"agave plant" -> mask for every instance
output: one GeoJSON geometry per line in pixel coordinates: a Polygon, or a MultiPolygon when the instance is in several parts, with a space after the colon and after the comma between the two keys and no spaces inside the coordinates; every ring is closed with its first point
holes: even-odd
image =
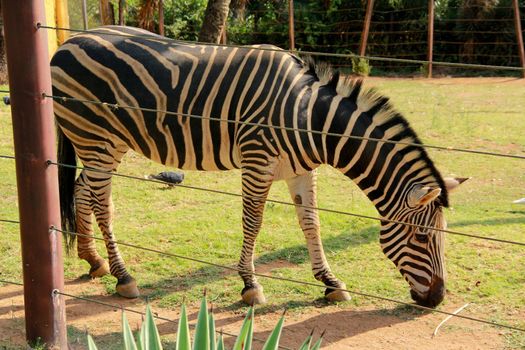
{"type": "MultiPolygon", "coordinates": [[[[220,331],[217,338],[213,313],[208,311],[206,296],[201,299],[201,304],[196,323],[194,338],[192,343],[186,309],[185,305],[182,306],[177,333],[176,350],[225,350],[223,335],[220,331]]],[[[158,330],[155,324],[153,315],[148,304],[146,311],[146,315],[136,339],[136,342],[128,321],[124,312],[122,314],[122,327],[124,346],[125,350],[159,350],[163,349],[158,330]]],[[[254,313],[253,307],[250,307],[242,325],[232,350],[252,350],[253,333],[254,313]]],[[[265,342],[262,350],[277,350],[279,346],[279,342],[284,322],[284,313],[265,342]]],[[[317,350],[320,348],[323,335],[312,345],[313,337],[313,331],[302,344],[298,350],[317,350]]],[[[98,350],[96,345],[91,336],[88,334],[88,350],[98,350]]]]}

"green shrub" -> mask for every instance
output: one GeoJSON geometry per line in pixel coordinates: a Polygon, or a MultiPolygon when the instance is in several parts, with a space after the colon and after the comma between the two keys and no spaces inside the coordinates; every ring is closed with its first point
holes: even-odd
{"type": "Polygon", "coordinates": [[[372,67],[369,63],[369,60],[367,59],[362,58],[358,57],[353,57],[352,60],[352,72],[359,75],[363,76],[367,76],[370,74],[372,67]]]}
{"type": "MultiPolygon", "coordinates": [[[[176,346],[176,350],[224,350],[225,348],[222,333],[216,338],[215,324],[213,313],[208,312],[207,306],[206,295],[202,299],[200,309],[198,314],[193,343],[191,339],[186,309],[184,305],[182,305],[177,334],[176,346]]],[[[135,340],[127,319],[124,312],[122,314],[122,326],[124,345],[125,350],[163,350],[158,330],[155,324],[149,304],[146,309],[146,316],[136,340],[135,340]]],[[[238,336],[232,349],[235,350],[248,350],[252,349],[253,332],[254,312],[253,307],[250,307],[242,325],[238,336]]],[[[283,315],[267,339],[262,349],[265,350],[277,350],[284,321],[284,315],[283,315]]],[[[311,333],[300,347],[299,350],[318,350],[321,344],[322,336],[312,345],[313,336],[311,333]]],[[[96,345],[91,336],[88,334],[88,350],[97,350],[96,345]]]]}

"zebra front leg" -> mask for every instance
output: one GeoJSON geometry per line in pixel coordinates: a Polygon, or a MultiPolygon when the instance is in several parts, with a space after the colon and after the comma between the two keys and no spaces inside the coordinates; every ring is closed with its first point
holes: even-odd
{"type": "Polygon", "coordinates": [[[271,184],[272,175],[256,173],[253,169],[243,169],[242,180],[243,210],[242,225],[243,223],[243,242],[240,260],[238,266],[240,270],[239,274],[243,280],[245,285],[241,293],[243,301],[249,305],[261,304],[267,302],[263,293],[263,287],[258,283],[256,277],[251,273],[255,272],[254,263],[254,249],[256,239],[262,225],[263,213],[266,200],[271,184]]]}
{"type": "Polygon", "coordinates": [[[93,238],[87,236],[93,236],[92,216],[92,212],[91,204],[92,200],[91,191],[86,182],[86,172],[84,169],[77,179],[75,185],[76,220],[76,232],[81,234],[77,236],[77,252],[79,257],[87,261],[90,265],[89,275],[94,278],[103,276],[110,273],[109,265],[106,260],[99,255],[96,249],[95,243],[93,238]]]}
{"type": "Polygon", "coordinates": [[[300,226],[305,236],[314,276],[317,280],[321,281],[328,287],[325,291],[325,297],[331,301],[341,301],[350,300],[350,296],[348,292],[332,289],[331,287],[346,289],[346,285],[334,276],[332,272],[325,256],[320,234],[320,224],[318,212],[317,207],[316,190],[317,192],[317,171],[313,170],[304,175],[299,176],[286,180],[292,199],[296,205],[296,211],[300,226]]]}
{"type": "Polygon", "coordinates": [[[116,290],[119,295],[128,298],[137,298],[140,294],[136,282],[132,276],[127,272],[124,261],[119,252],[112,226],[113,216],[113,205],[111,191],[111,175],[103,173],[97,173],[93,172],[88,175],[92,181],[91,186],[94,195],[93,208],[98,225],[103,235],[109,259],[110,272],[118,281],[116,286],[116,290]]]}

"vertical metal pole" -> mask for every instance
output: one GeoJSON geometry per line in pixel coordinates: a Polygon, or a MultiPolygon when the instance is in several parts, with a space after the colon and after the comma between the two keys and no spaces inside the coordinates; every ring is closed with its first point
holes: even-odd
{"type": "Polygon", "coordinates": [[[367,5],[365,17],[363,30],[360,43],[359,50],[359,55],[361,56],[365,56],[366,52],[367,40],[368,40],[370,24],[371,20],[372,12],[373,12],[374,0],[368,0],[367,5]]]}
{"type": "Polygon", "coordinates": [[[515,26],[518,44],[519,55],[520,57],[520,62],[523,69],[522,74],[524,79],[525,77],[525,53],[524,44],[521,25],[520,14],[518,0],[513,0],[513,5],[515,17],[515,26]]]}
{"type": "Polygon", "coordinates": [[[61,234],[49,229],[53,226],[60,227],[60,218],[57,172],[56,166],[47,166],[47,160],[56,160],[53,107],[51,99],[43,98],[42,93],[51,94],[51,83],[46,30],[37,28],[37,23],[45,24],[44,1],[38,0],[15,1],[9,0],[2,0],[9,80],[14,139],[22,250],[26,336],[29,343],[44,342],[48,348],[67,349],[64,301],[62,296],[54,293],[54,290],[63,290],[64,282],[63,275],[61,234]]]}
{"type": "Polygon", "coordinates": [[[82,10],[83,24],[84,30],[87,30],[88,28],[88,22],[87,5],[87,0],[81,0],[82,4],[82,10]]]}
{"type": "Polygon", "coordinates": [[[294,25],[294,7],[293,0],[289,0],[289,36],[290,46],[290,50],[293,51],[295,50],[295,43],[294,36],[295,38],[294,25]]]}
{"type": "MultiPolygon", "coordinates": [[[[56,0],[55,5],[56,3],[56,17],[57,27],[64,28],[69,28],[70,26],[69,22],[68,7],[67,0],[56,0]]],[[[57,30],[58,43],[59,45],[63,44],[69,36],[69,32],[65,30],[57,30]]]]}
{"type": "Polygon", "coordinates": [[[427,77],[432,79],[432,72],[433,52],[434,30],[434,0],[428,0],[428,51],[427,55],[428,65],[428,73],[427,77]]]}
{"type": "Polygon", "coordinates": [[[164,14],[163,1],[161,0],[159,0],[158,6],[159,20],[159,34],[162,36],[164,36],[164,14]]]}

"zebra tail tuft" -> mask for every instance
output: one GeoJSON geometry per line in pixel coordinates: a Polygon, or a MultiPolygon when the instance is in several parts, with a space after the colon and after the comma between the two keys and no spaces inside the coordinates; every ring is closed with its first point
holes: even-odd
{"type": "MultiPolygon", "coordinates": [[[[75,195],[74,197],[76,173],[76,168],[59,166],[58,171],[60,206],[62,231],[68,231],[63,233],[66,251],[69,256],[75,244],[76,235],[69,233],[76,233],[75,195]]],[[[77,159],[75,151],[71,142],[57,125],[57,137],[58,141],[57,152],[57,159],[58,163],[76,166],[77,159]]]]}

